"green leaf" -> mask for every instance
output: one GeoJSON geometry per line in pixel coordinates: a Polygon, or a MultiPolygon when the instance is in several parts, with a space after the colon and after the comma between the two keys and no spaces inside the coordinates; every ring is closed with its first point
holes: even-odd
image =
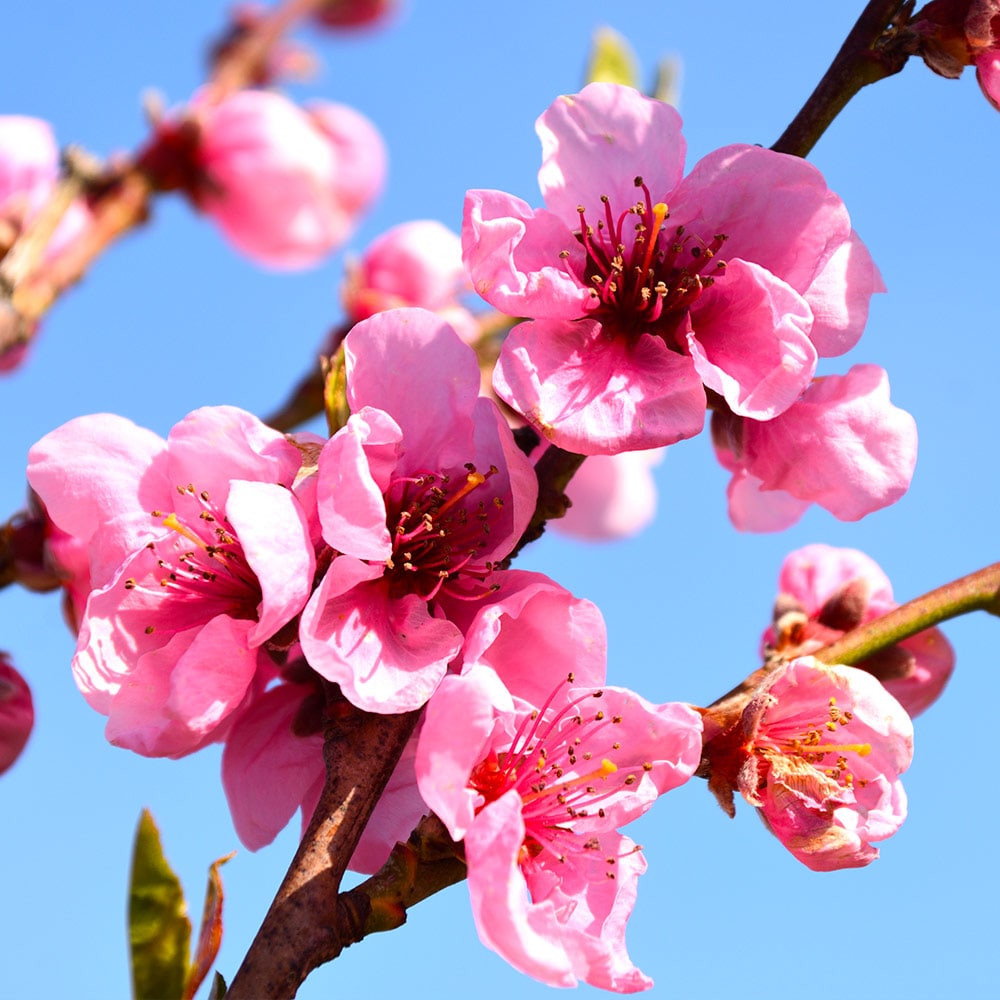
{"type": "Polygon", "coordinates": [[[679,106],[681,70],[681,63],[679,58],[671,56],[663,58],[659,63],[652,97],[675,106],[679,106]]]}
{"type": "MultiPolygon", "coordinates": [[[[223,891],[219,868],[234,856],[235,851],[213,863],[209,871],[201,925],[196,952],[188,974],[182,1000],[193,1000],[195,994],[208,973],[218,953],[222,936],[223,891]]],[[[217,990],[220,978],[217,974],[212,990],[217,990]]],[[[226,988],[223,982],[223,995],[226,988]]]]}
{"type": "Polygon", "coordinates": [[[188,967],[191,927],[181,885],[163,855],[159,832],[148,810],[144,810],[139,821],[133,853],[128,922],[131,951],[133,994],[136,1000],[182,1000],[188,967]]]}
{"type": "Polygon", "coordinates": [[[625,38],[611,28],[603,27],[595,31],[585,82],[609,82],[639,88],[637,61],[634,53],[625,38]]]}

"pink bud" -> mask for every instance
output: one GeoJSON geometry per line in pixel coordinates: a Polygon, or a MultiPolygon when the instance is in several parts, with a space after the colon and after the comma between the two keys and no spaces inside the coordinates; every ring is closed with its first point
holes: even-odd
{"type": "Polygon", "coordinates": [[[359,211],[366,206],[381,185],[381,172],[371,166],[382,161],[381,142],[372,125],[355,112],[338,114],[336,131],[325,114],[320,120],[277,93],[248,89],[231,95],[218,103],[196,102],[201,118],[202,132],[198,155],[202,178],[195,196],[200,207],[214,218],[229,241],[258,263],[278,268],[296,268],[314,265],[349,237],[359,211]],[[357,177],[363,163],[370,172],[363,182],[357,177]]]}
{"type": "Polygon", "coordinates": [[[388,17],[397,7],[396,0],[329,0],[314,16],[315,21],[322,26],[331,29],[345,29],[366,28],[388,17]]]}
{"type": "Polygon", "coordinates": [[[8,655],[0,652],[0,774],[8,770],[20,755],[29,737],[34,722],[34,713],[31,692],[26,682],[10,663],[8,655]]]}
{"type": "Polygon", "coordinates": [[[377,313],[393,308],[415,306],[433,311],[449,322],[468,343],[479,330],[474,318],[456,298],[468,285],[462,258],[460,238],[441,223],[431,220],[418,220],[396,226],[376,238],[349,271],[343,292],[344,307],[353,322],[359,322],[377,313]]]}
{"type": "Polygon", "coordinates": [[[381,135],[369,119],[350,106],[324,101],[313,101],[305,108],[314,125],[332,145],[337,160],[336,191],[341,204],[350,212],[359,213],[367,209],[382,190],[386,172],[386,150],[381,135]]]}

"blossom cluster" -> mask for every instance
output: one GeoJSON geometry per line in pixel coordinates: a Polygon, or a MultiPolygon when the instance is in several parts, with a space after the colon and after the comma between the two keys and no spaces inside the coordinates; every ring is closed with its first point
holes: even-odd
{"type": "MultiPolygon", "coordinates": [[[[944,640],[926,635],[889,663],[829,667],[810,657],[829,639],[891,605],[891,592],[857,559],[830,594],[782,580],[786,596],[766,644],[787,654],[730,719],[680,703],[655,704],[606,680],[604,624],[597,609],[544,576],[508,568],[539,506],[538,463],[551,444],[586,457],[572,530],[591,538],[629,531],[651,515],[621,483],[644,482],[663,448],[700,432],[708,409],[717,456],[730,473],[729,511],[737,527],[767,531],[792,523],[811,502],[854,520],[899,498],[914,471],[914,421],[890,403],[885,372],[869,364],[820,378],[817,359],[844,353],[858,341],[880,276],[840,201],[808,163],[755,147],[733,146],[709,155],[684,177],[684,144],[676,111],[624,87],[597,83],[555,102],[540,118],[542,210],[501,192],[469,191],[461,240],[434,222],[414,222],[385,234],[350,268],[342,299],[352,329],[343,340],[344,420],[330,437],[282,434],[235,406],[203,407],[181,420],[165,438],[111,413],[77,418],[47,435],[30,450],[28,478],[47,515],[50,556],[61,566],[77,638],[72,675],[114,744],[146,756],[176,758],[222,742],[224,785],[239,837],[254,850],[270,842],[298,811],[309,818],[325,783],[323,748],[331,690],[361,713],[423,713],[351,861],[356,871],[375,872],[428,811],[436,814],[466,860],[471,905],[481,939],[518,968],[556,987],[580,981],[627,993],[652,984],[628,957],[623,934],[646,859],[621,827],[699,771],[728,811],[738,790],[796,857],[818,870],[868,863],[906,815],[899,775],[910,761],[913,713],[935,698],[952,667],[944,640]],[[467,283],[513,323],[484,386],[479,322],[461,298],[467,283]]],[[[248,90],[220,99],[207,90],[183,113],[162,120],[145,162],[163,185],[182,188],[248,256],[271,266],[303,266],[339,243],[381,182],[381,157],[352,113],[325,108],[304,113],[273,92],[248,90]],[[183,151],[175,177],[163,172],[163,150],[183,151]]]]}
{"type": "Polygon", "coordinates": [[[496,404],[480,395],[476,356],[441,319],[421,309],[380,313],[356,325],[344,342],[349,418],[332,438],[285,437],[233,406],[195,410],[165,439],[112,414],[77,418],[46,436],[30,451],[28,475],[52,522],[82,552],[70,590],[85,594],[72,673],[88,702],[106,716],[109,741],[147,756],[179,757],[222,740],[224,781],[239,835],[255,849],[272,840],[300,805],[308,817],[323,785],[324,682],[332,682],[358,710],[395,714],[429,706],[420,735],[404,755],[353,859],[355,869],[375,871],[429,808],[438,811],[453,837],[464,842],[473,904],[482,937],[515,965],[558,985],[583,979],[620,990],[649,984],[627,959],[622,934],[644,863],[637,848],[616,830],[693,773],[700,757],[701,717],[687,705],[652,705],[625,689],[604,687],[604,627],[597,609],[540,575],[500,568],[534,514],[538,481],[496,404]],[[539,958],[537,936],[559,942],[539,958]],[[503,872],[505,910],[492,898],[503,872]]]}
{"type": "Polygon", "coordinates": [[[503,346],[493,379],[497,393],[553,444],[585,455],[602,455],[669,445],[700,433],[708,407],[719,461],[734,475],[728,495],[733,523],[746,530],[774,530],[793,524],[810,503],[818,503],[842,519],[853,520],[896,501],[909,485],[917,452],[913,418],[890,403],[886,373],[874,366],[854,366],[846,376],[816,377],[817,359],[843,354],[857,343],[866,322],[871,295],[885,288],[867,250],[852,228],[846,209],[813,166],[798,158],[751,146],[730,146],[705,156],[686,177],[680,117],[672,107],[618,85],[593,83],[576,95],[559,97],[537,121],[544,159],[538,177],[546,208],[536,210],[505,192],[476,190],[467,193],[462,236],[467,266],[477,292],[502,313],[529,318],[514,327],[503,346]]]}

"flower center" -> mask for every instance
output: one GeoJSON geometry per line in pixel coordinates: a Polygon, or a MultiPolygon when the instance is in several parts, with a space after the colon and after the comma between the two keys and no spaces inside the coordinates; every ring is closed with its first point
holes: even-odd
{"type": "Polygon", "coordinates": [[[685,226],[669,227],[669,207],[661,202],[653,203],[650,191],[639,176],[634,181],[644,196],[616,216],[607,195],[601,195],[605,218],[589,223],[584,206],[578,207],[581,229],[575,234],[587,253],[584,280],[590,288],[594,315],[617,334],[636,340],[643,332],[660,336],[672,347],[680,351],[684,347],[674,335],[679,322],[696,298],[725,272],[726,262],[715,259],[728,236],[718,233],[707,242],[685,231],[685,226]]]}
{"type": "MultiPolygon", "coordinates": [[[[241,545],[224,514],[211,500],[207,491],[199,491],[190,484],[176,487],[179,498],[177,510],[167,513],[155,509],[150,515],[155,521],[170,529],[171,535],[145,545],[154,561],[142,579],[131,577],[124,582],[125,588],[197,605],[199,619],[226,613],[235,618],[256,619],[262,594],[258,579],[248,563],[241,545]]],[[[146,628],[147,635],[155,629],[151,625],[146,628]]]]}
{"type": "MultiPolygon", "coordinates": [[[[507,750],[491,749],[487,757],[473,768],[468,785],[484,797],[480,810],[512,788],[521,797],[526,833],[519,860],[523,863],[545,852],[564,862],[568,855],[601,850],[598,837],[582,838],[572,830],[573,821],[591,816],[605,818],[604,804],[611,797],[636,784],[644,771],[651,771],[653,764],[616,764],[609,756],[622,757],[621,741],[608,739],[607,728],[621,725],[623,716],[608,715],[600,709],[588,710],[584,705],[603,696],[603,690],[589,690],[554,712],[549,710],[559,688],[555,690],[541,709],[525,714],[507,750]],[[588,745],[601,748],[596,754],[588,745]]],[[[604,860],[612,866],[618,859],[612,855],[604,860]]],[[[609,868],[605,874],[614,879],[614,872],[609,868]]],[[[565,683],[573,683],[572,673],[565,683]]]]}
{"type": "MultiPolygon", "coordinates": [[[[868,756],[872,750],[871,743],[848,743],[826,742],[838,731],[852,721],[854,713],[838,708],[835,698],[831,697],[828,704],[828,719],[805,729],[801,734],[787,738],[761,741],[754,749],[755,753],[767,757],[774,767],[776,757],[780,756],[798,761],[809,767],[793,763],[789,766],[800,774],[800,781],[806,781],[809,772],[818,772],[827,779],[841,786],[850,788],[856,784],[847,754],[855,754],[861,757],[868,756]]],[[[857,787],[863,787],[867,783],[865,779],[857,779],[857,787]]]]}
{"type": "MultiPolygon", "coordinates": [[[[472,463],[467,463],[465,476],[427,473],[393,480],[387,493],[387,522],[392,538],[392,554],[386,563],[392,597],[415,593],[426,601],[432,600],[446,583],[462,575],[484,581],[492,571],[492,563],[482,559],[483,552],[490,550],[490,522],[504,506],[499,496],[485,496],[482,487],[499,471],[494,465],[481,474],[472,463]]],[[[492,588],[486,587],[483,596],[492,588]]]]}

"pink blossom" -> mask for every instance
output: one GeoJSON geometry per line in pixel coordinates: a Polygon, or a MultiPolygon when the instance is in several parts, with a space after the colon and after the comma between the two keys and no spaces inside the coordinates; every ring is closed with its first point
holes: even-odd
{"type": "Polygon", "coordinates": [[[446,676],[429,703],[417,751],[416,772],[421,794],[455,839],[464,841],[472,913],[482,942],[522,971],[552,986],[574,986],[578,980],[624,993],[649,988],[653,982],[630,962],[624,940],[625,924],[636,899],[637,879],[647,866],[636,845],[616,829],[645,812],[659,795],[684,783],[699,763],[701,719],[690,707],[678,704],[653,705],[624,688],[574,688],[564,680],[540,707],[511,696],[491,668],[474,663],[462,676],[446,676]]]}
{"type": "Polygon", "coordinates": [[[1000,2],[996,0],[933,0],[911,17],[908,27],[917,37],[917,50],[930,69],[947,78],[959,78],[967,65],[975,65],[978,82],[985,98],[1000,111],[1000,2]]]}
{"type": "Polygon", "coordinates": [[[652,522],[656,512],[657,496],[652,470],[663,459],[664,449],[652,449],[645,451],[625,452],[611,456],[596,455],[588,458],[574,476],[566,491],[572,503],[564,516],[549,522],[552,529],[570,536],[590,541],[609,541],[638,534],[652,522]]]}
{"type": "Polygon", "coordinates": [[[344,307],[351,321],[355,323],[388,309],[412,306],[424,308],[436,313],[453,327],[465,342],[472,343],[479,331],[475,318],[459,301],[459,295],[469,287],[462,259],[460,238],[441,223],[431,220],[418,220],[396,226],[377,237],[355,263],[348,263],[347,276],[342,295],[344,307]]]}
{"type": "Polygon", "coordinates": [[[672,107],[615,84],[594,83],[577,95],[558,98],[536,123],[544,154],[539,180],[546,207],[537,211],[513,196],[498,191],[470,191],[466,198],[463,232],[465,259],[476,290],[500,311],[534,320],[515,327],[505,344],[493,380],[498,393],[554,444],[584,454],[606,454],[670,444],[700,432],[708,389],[738,415],[765,421],[787,409],[807,386],[819,355],[841,354],[855,344],[864,326],[871,294],[882,289],[881,280],[844,207],[815,168],[803,160],[751,146],[730,146],[708,155],[682,180],[685,151],[679,116],[672,107]]]}
{"type": "Polygon", "coordinates": [[[494,565],[512,550],[534,511],[537,484],[530,462],[517,448],[510,430],[492,401],[478,398],[479,373],[475,355],[442,320],[423,309],[382,312],[357,325],[345,340],[348,400],[352,413],[347,423],[322,449],[318,472],[318,510],[324,539],[336,554],[302,616],[300,634],[304,655],[317,673],[339,684],[350,702],[370,712],[403,712],[425,703],[462,645],[462,631],[451,619],[453,605],[489,595],[494,565]]]}
{"type": "Polygon", "coordinates": [[[776,669],[748,703],[739,720],[730,729],[706,743],[705,754],[711,765],[710,787],[731,816],[733,791],[738,790],[750,804],[757,807],[766,825],[798,860],[816,872],[868,865],[880,853],[872,844],[893,835],[906,817],[906,797],[898,776],[908,768],[912,757],[913,725],[902,707],[871,674],[853,667],[827,666],[806,655],[776,669]]]}
{"type": "MultiPolygon", "coordinates": [[[[896,608],[889,579],[875,561],[858,550],[813,544],[791,552],[782,563],[774,625],[765,632],[762,642],[779,650],[793,650],[797,654],[811,653],[839,638],[842,634],[896,608]]],[[[949,642],[940,630],[932,627],[898,643],[856,665],[877,677],[912,718],[938,699],[954,668],[955,654],[949,642]]]]}
{"type": "Polygon", "coordinates": [[[883,369],[873,365],[855,365],[846,375],[817,378],[794,404],[781,415],[763,422],[720,413],[713,414],[712,432],[718,461],[733,474],[728,490],[730,519],[742,531],[778,531],[796,522],[810,503],[817,503],[842,520],[853,521],[897,501],[908,488],[916,462],[917,434],[913,417],[890,403],[888,378],[883,369]]]}
{"type": "MultiPolygon", "coordinates": [[[[4,249],[4,226],[13,226],[13,236],[40,210],[53,192],[60,173],[59,152],[50,125],[42,120],[25,116],[0,116],[0,249],[4,249]]],[[[88,221],[88,213],[81,203],[73,202],[46,247],[46,259],[50,260],[64,249],[81,231],[88,221]]]]}
{"type": "Polygon", "coordinates": [[[174,427],[166,441],[125,419],[107,414],[79,418],[50,433],[30,450],[28,477],[56,526],[88,549],[91,587],[73,661],[74,677],[90,705],[109,717],[105,734],[111,742],[149,756],[181,756],[224,734],[230,714],[255,692],[257,650],[276,636],[300,612],[309,595],[315,563],[306,514],[291,490],[303,460],[298,447],[248,413],[229,406],[197,410],[174,427]]]}
{"type": "Polygon", "coordinates": [[[274,91],[243,90],[214,103],[203,95],[193,104],[202,128],[196,154],[201,177],[193,192],[198,205],[218,223],[229,242],[256,262],[280,269],[313,266],[348,238],[360,214],[380,190],[384,173],[384,149],[375,128],[358,113],[340,106],[319,104],[305,111],[274,91]]]}
{"type": "MultiPolygon", "coordinates": [[[[51,128],[47,122],[26,116],[0,116],[0,259],[24,228],[46,203],[54,190],[59,176],[59,153],[51,128]]],[[[73,202],[59,223],[45,249],[43,262],[50,262],[80,235],[89,220],[89,214],[81,202],[73,202]]],[[[17,367],[26,356],[27,344],[20,343],[0,354],[0,372],[10,371],[17,367]]]]}
{"type": "Polygon", "coordinates": [[[34,720],[34,712],[31,691],[24,679],[11,663],[8,654],[0,652],[0,775],[8,770],[19,757],[30,735],[34,720]]]}

